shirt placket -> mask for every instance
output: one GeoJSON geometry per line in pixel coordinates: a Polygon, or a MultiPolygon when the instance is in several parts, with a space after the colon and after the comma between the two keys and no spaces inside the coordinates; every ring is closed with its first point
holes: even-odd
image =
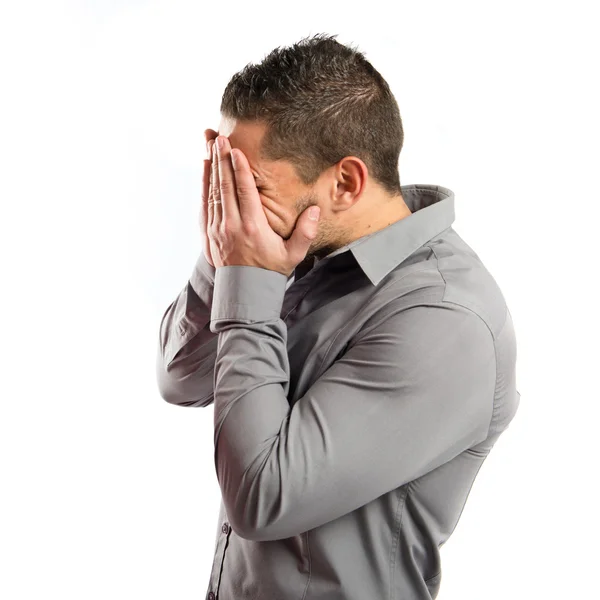
{"type": "Polygon", "coordinates": [[[206,596],[206,600],[217,600],[223,566],[224,556],[228,543],[231,530],[231,526],[226,520],[221,527],[221,533],[217,541],[211,574],[209,583],[209,587],[206,596]]]}
{"type": "Polygon", "coordinates": [[[281,316],[282,320],[290,327],[294,312],[300,303],[313,285],[313,279],[317,267],[313,267],[310,271],[301,273],[300,278],[296,279],[286,292],[282,305],[281,316]]]}

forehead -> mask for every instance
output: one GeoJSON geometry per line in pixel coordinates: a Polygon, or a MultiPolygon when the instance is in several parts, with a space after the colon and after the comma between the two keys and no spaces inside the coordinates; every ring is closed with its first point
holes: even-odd
{"type": "Polygon", "coordinates": [[[252,172],[265,180],[284,179],[293,178],[292,166],[285,161],[268,161],[260,158],[260,147],[267,128],[266,124],[259,122],[245,122],[222,117],[218,129],[218,134],[228,137],[231,147],[241,150],[248,160],[252,172]]]}

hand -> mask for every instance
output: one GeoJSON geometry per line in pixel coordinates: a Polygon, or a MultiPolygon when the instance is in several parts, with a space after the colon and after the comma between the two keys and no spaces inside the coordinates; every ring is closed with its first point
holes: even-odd
{"type": "Polygon", "coordinates": [[[214,139],[218,136],[218,132],[207,128],[204,132],[206,142],[207,156],[209,158],[203,160],[203,175],[202,204],[200,214],[200,229],[203,234],[203,250],[206,260],[214,268],[214,263],[212,259],[207,229],[208,221],[208,201],[213,202],[211,185],[212,171],[212,159],[211,154],[214,143],[214,139]]]}
{"type": "Polygon", "coordinates": [[[297,220],[296,226],[290,238],[285,240],[271,228],[263,209],[258,191],[246,157],[238,148],[234,150],[236,160],[232,161],[232,151],[227,136],[217,136],[216,141],[222,140],[223,145],[221,149],[215,142],[212,163],[212,195],[216,204],[208,204],[208,224],[207,229],[211,253],[215,267],[239,265],[260,267],[278,272],[289,278],[298,264],[303,261],[318,230],[318,214],[315,221],[309,218],[309,212],[314,206],[306,209],[297,220]]]}

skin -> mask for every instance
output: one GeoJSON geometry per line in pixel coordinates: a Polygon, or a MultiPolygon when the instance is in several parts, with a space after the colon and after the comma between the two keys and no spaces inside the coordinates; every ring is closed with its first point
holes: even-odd
{"type": "Polygon", "coordinates": [[[349,155],[324,171],[312,187],[304,185],[296,173],[292,164],[287,161],[267,161],[260,158],[259,150],[266,131],[266,124],[259,122],[243,122],[222,117],[217,131],[205,130],[206,141],[214,139],[219,135],[228,137],[231,147],[240,149],[246,156],[253,172],[265,214],[272,229],[285,240],[290,238],[300,214],[310,205],[318,205],[321,209],[317,235],[311,244],[305,260],[312,260],[315,255],[320,259],[337,249],[359,238],[376,232],[412,214],[401,195],[393,196],[389,194],[370,177],[367,167],[361,159],[349,155]]]}

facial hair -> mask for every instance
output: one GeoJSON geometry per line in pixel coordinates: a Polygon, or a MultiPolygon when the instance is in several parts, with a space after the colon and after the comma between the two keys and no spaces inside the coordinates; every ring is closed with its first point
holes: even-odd
{"type": "MultiPolygon", "coordinates": [[[[322,259],[337,249],[345,245],[348,238],[351,234],[349,230],[333,226],[327,219],[321,218],[319,222],[317,235],[311,244],[304,260],[312,260],[315,256],[319,259],[322,259]]],[[[299,216],[310,206],[319,204],[319,198],[317,194],[312,191],[297,199],[294,206],[296,213],[296,223],[299,216]]],[[[289,235],[287,239],[292,235],[293,228],[289,235]]]]}

